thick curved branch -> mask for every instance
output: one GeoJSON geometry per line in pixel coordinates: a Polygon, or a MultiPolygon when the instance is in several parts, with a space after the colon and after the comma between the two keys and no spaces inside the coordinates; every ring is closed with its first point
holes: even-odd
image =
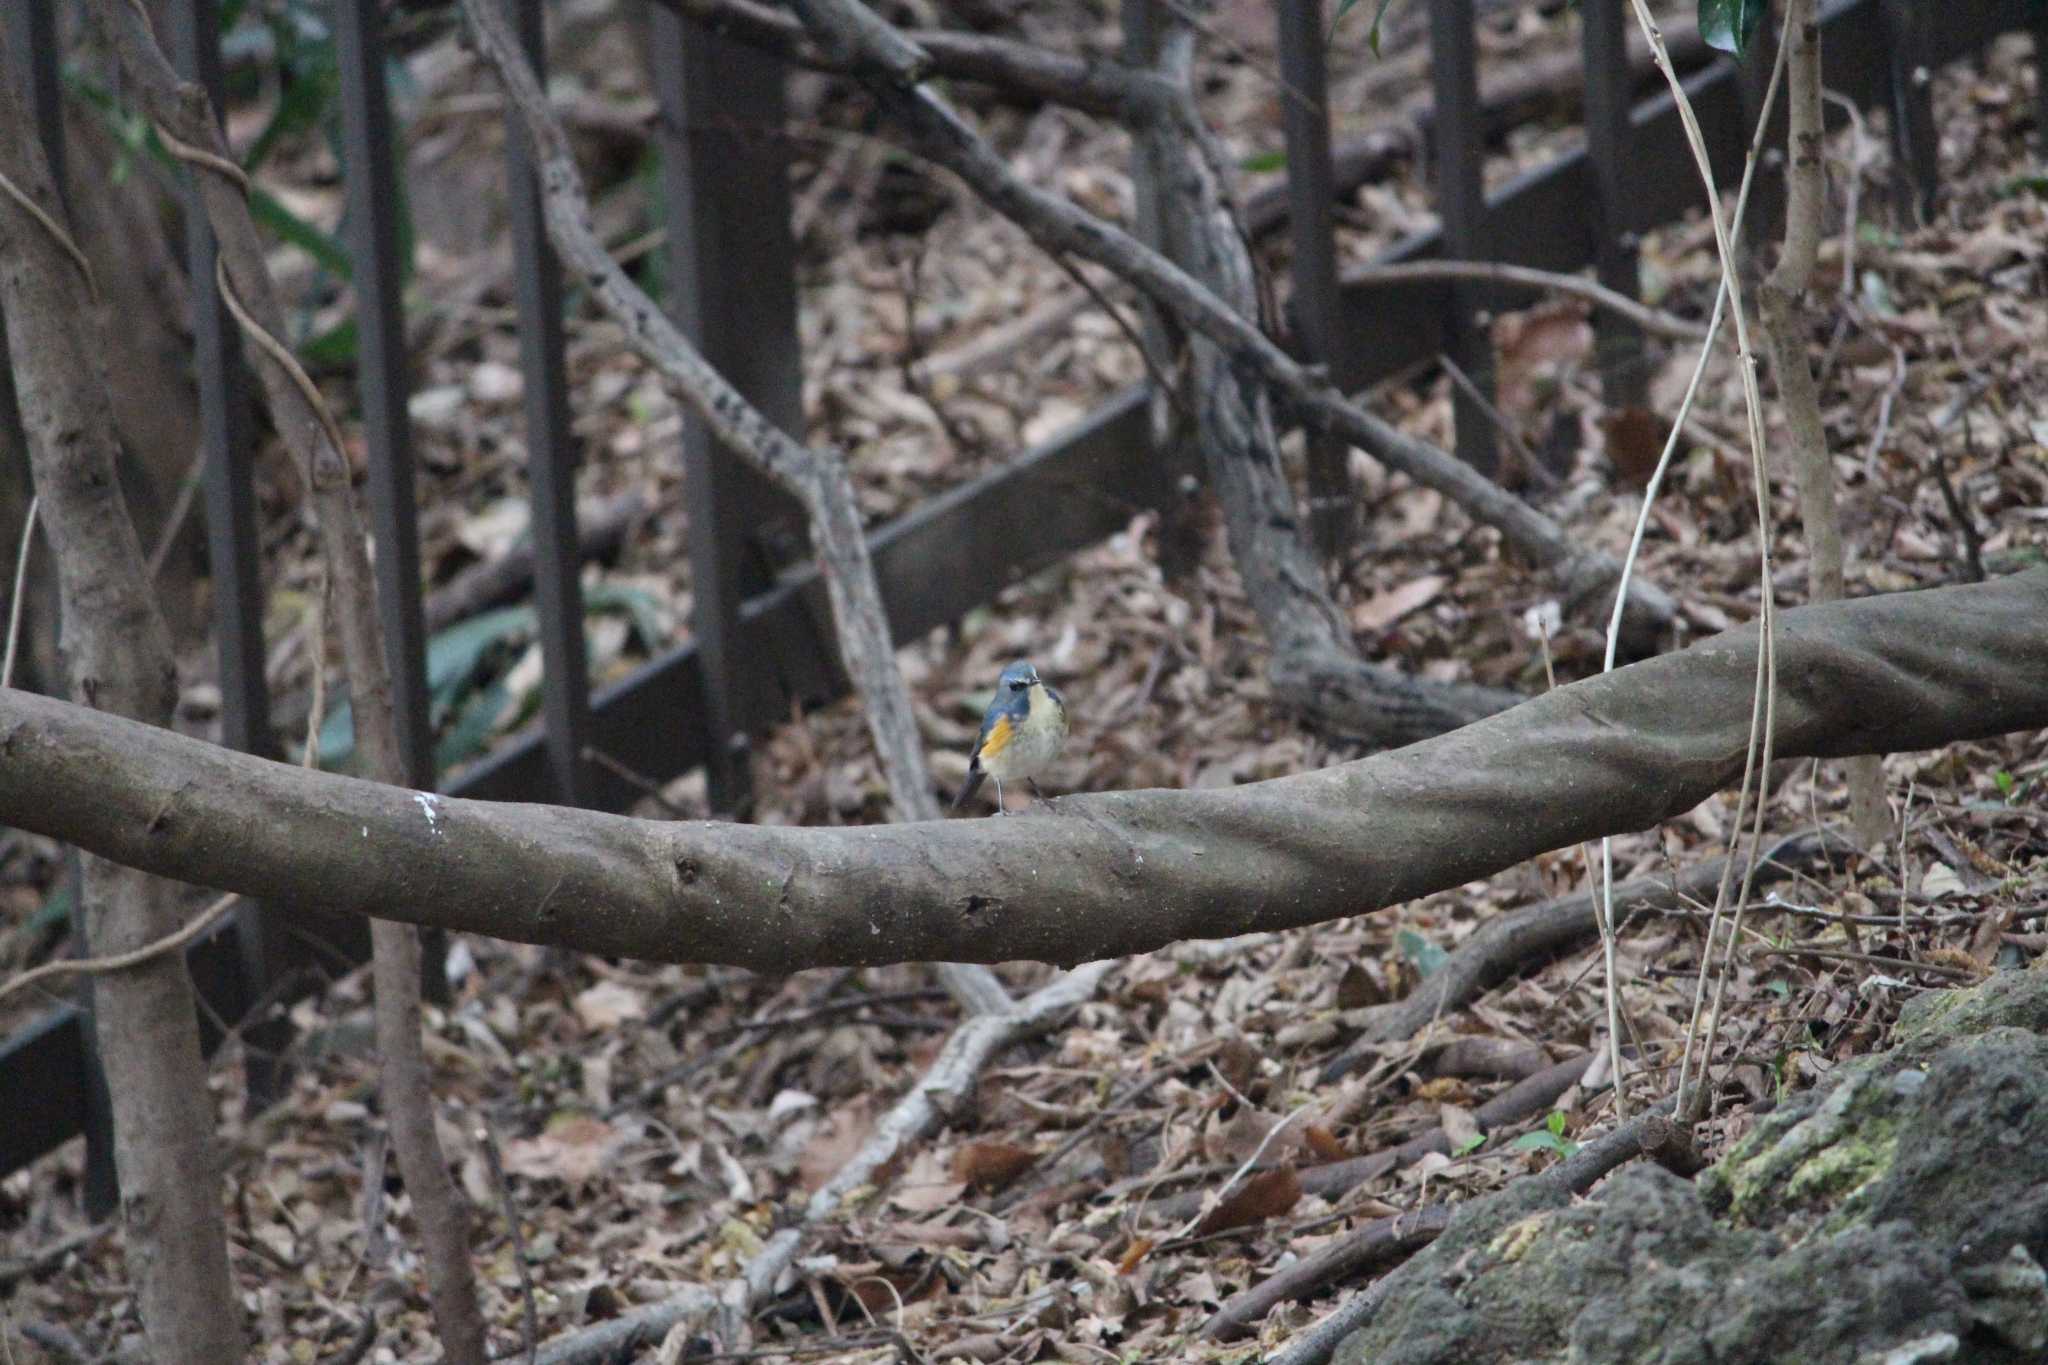
{"type": "MultiPolygon", "coordinates": [[[[1749,730],[1757,634],[1745,627],[1677,652],[1561,688],[1451,734],[1330,769],[1225,790],[1120,792],[1063,797],[1055,815],[853,828],[779,828],[643,821],[563,808],[447,799],[290,767],[18,692],[0,692],[0,820],[149,871],[280,902],[315,899],[355,912],[647,960],[733,963],[763,970],[924,960],[1078,962],[1150,950],[1172,941],[1293,927],[1372,910],[1488,875],[1540,852],[1652,825],[1693,806],[1739,776],[1749,730]]],[[[1908,750],[2048,725],[2048,568],[1995,581],[1797,609],[1781,616],[1776,751],[1784,758],[1908,750]]]]}

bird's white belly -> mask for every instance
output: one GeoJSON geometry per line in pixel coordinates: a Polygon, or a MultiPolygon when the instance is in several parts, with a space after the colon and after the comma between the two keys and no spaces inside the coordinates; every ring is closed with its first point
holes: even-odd
{"type": "Polygon", "coordinates": [[[1058,756],[1068,732],[1064,723],[1049,717],[1041,721],[1033,717],[1021,726],[999,753],[983,760],[984,769],[999,781],[1008,782],[1032,778],[1042,773],[1058,756]]]}

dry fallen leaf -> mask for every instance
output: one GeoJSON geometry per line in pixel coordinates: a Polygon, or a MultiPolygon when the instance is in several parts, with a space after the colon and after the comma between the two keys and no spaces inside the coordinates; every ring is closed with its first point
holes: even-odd
{"type": "Polygon", "coordinates": [[[603,1175],[625,1138],[616,1128],[595,1116],[579,1112],[568,1112],[555,1115],[539,1136],[512,1140],[505,1144],[504,1165],[508,1173],[534,1179],[557,1179],[575,1187],[603,1175]]]}
{"type": "Polygon", "coordinates": [[[997,1141],[977,1141],[964,1144],[953,1154],[952,1171],[955,1179],[983,1193],[993,1193],[1009,1186],[1037,1160],[1037,1152],[1021,1145],[997,1141]]]}
{"type": "Polygon", "coordinates": [[[1202,1219],[1196,1230],[1196,1235],[1203,1236],[1283,1216],[1300,1200],[1303,1190],[1296,1172],[1291,1167],[1257,1174],[1249,1178],[1202,1219]]]}
{"type": "Polygon", "coordinates": [[[907,1213],[928,1213],[952,1207],[960,1203],[966,1193],[966,1182],[953,1177],[951,1163],[937,1151],[929,1149],[919,1153],[889,1191],[889,1204],[907,1213]]]}
{"type": "Polygon", "coordinates": [[[1402,618],[1435,600],[1449,584],[1449,579],[1440,575],[1423,575],[1396,587],[1379,593],[1351,608],[1351,623],[1354,630],[1363,633],[1373,633],[1387,629],[1402,618]]]}
{"type": "Polygon", "coordinates": [[[585,1026],[593,1032],[614,1029],[627,1019],[645,1019],[646,1003],[643,993],[619,982],[607,980],[601,981],[578,994],[574,1001],[576,1013],[585,1026]]]}

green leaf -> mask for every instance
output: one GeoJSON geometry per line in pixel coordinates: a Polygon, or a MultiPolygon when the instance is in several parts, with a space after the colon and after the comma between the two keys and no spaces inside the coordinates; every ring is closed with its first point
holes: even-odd
{"type": "Polygon", "coordinates": [[[1712,48],[1729,53],[1739,58],[1743,56],[1766,11],[1766,0],[1698,0],[1697,23],[1700,36],[1712,48]]]}
{"type": "Polygon", "coordinates": [[[1421,976],[1427,977],[1441,967],[1449,956],[1444,950],[1413,931],[1403,929],[1397,936],[1397,948],[1416,968],[1421,976]]]}
{"type": "Polygon", "coordinates": [[[1456,1157],[1462,1157],[1474,1151],[1483,1146],[1487,1139],[1487,1135],[1483,1133],[1475,1133],[1458,1145],[1453,1154],[1456,1157]]]}
{"type": "Polygon", "coordinates": [[[2012,798],[2017,785],[2016,780],[2010,772],[2005,770],[1997,770],[1992,775],[1993,780],[2000,792],[2009,802],[2012,798]]]}
{"type": "Polygon", "coordinates": [[[511,699],[504,682],[500,680],[493,683],[475,696],[464,706],[456,722],[436,745],[436,766],[444,770],[475,757],[484,750],[500,717],[511,699]]]}
{"type": "Polygon", "coordinates": [[[1565,1145],[1559,1137],[1547,1130],[1538,1130],[1519,1135],[1510,1145],[1510,1150],[1520,1152],[1538,1151],[1556,1153],[1561,1153],[1565,1145]]]}
{"type": "Polygon", "coordinates": [[[1287,156],[1284,150],[1277,150],[1244,157],[1240,163],[1241,170],[1247,173],[1259,173],[1276,172],[1284,169],[1287,164],[1287,156]]]}
{"type": "Polygon", "coordinates": [[[653,596],[643,588],[600,582],[585,591],[585,615],[598,612],[612,612],[627,616],[643,647],[650,649],[660,649],[666,634],[659,605],[653,596]]]}
{"type": "Polygon", "coordinates": [[[302,342],[294,349],[309,370],[317,374],[348,370],[353,367],[358,349],[360,334],[356,319],[351,315],[324,331],[302,342]]]}
{"type": "Polygon", "coordinates": [[[1567,1121],[1565,1114],[1561,1111],[1553,1110],[1547,1117],[1545,1123],[1547,1131],[1554,1136],[1562,1139],[1567,1121]]]}
{"type": "MultiPolygon", "coordinates": [[[[537,630],[537,616],[533,607],[521,605],[485,612],[458,623],[433,637],[428,644],[426,666],[431,709],[441,717],[457,711],[483,659],[492,648],[537,630]]],[[[318,736],[319,762],[324,769],[344,765],[353,755],[355,739],[351,704],[344,700],[329,713],[318,736]]]]}

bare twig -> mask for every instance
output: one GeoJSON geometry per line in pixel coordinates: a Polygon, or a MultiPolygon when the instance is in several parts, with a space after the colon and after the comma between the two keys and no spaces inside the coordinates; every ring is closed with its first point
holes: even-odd
{"type": "MultiPolygon", "coordinates": [[[[1945,456],[1936,444],[1931,450],[1931,462],[1938,487],[1964,549],[1965,581],[1982,582],[1987,577],[1982,554],[1982,539],[1973,519],[1964,507],[1951,478],[1945,456]]],[[[1966,414],[1964,421],[1966,440],[1970,437],[1971,430],[1966,414]]]]}
{"type": "Polygon", "coordinates": [[[54,960],[19,975],[0,986],[0,1000],[41,981],[77,975],[101,974],[129,969],[146,963],[182,947],[207,930],[242,899],[239,895],[229,894],[219,898],[175,931],[137,949],[103,957],[54,960]]]}
{"type": "MultiPolygon", "coordinates": [[[[1823,146],[1820,28],[1815,0],[1787,0],[1786,39],[1789,108],[1787,198],[1784,247],[1778,264],[1759,289],[1759,307],[1789,433],[1809,559],[1809,601],[1837,601],[1845,592],[1845,558],[1833,462],[1820,406],[1820,393],[1808,356],[1808,320],[1805,302],[1815,272],[1826,204],[1823,146]]],[[[1882,793],[1882,762],[1874,755],[1846,762],[1852,827],[1867,847],[1881,843],[1890,825],[1882,793]]]]}
{"type": "Polygon", "coordinates": [[[67,231],[28,194],[4,173],[0,173],[0,190],[44,229],[59,248],[77,269],[84,280],[93,303],[97,305],[100,297],[95,277],[88,259],[67,231]]]}
{"type": "MultiPolygon", "coordinates": [[[[592,228],[589,203],[563,131],[497,6],[484,0],[463,0],[463,9],[481,52],[504,88],[533,145],[550,238],[564,262],[622,328],[633,347],[695,408],[721,442],[803,503],[828,592],[843,660],[865,705],[866,720],[900,820],[936,821],[944,817],[929,776],[907,685],[895,663],[893,641],[845,461],[836,451],[808,447],[787,436],[739,393],[614,261],[592,228]]],[[[984,1012],[1005,1008],[1010,998],[992,974],[976,965],[938,964],[938,975],[965,1007],[984,1012]]],[[[890,48],[894,71],[908,59],[900,49],[890,48]]]]}
{"type": "MultiPolygon", "coordinates": [[[[1777,625],[1773,579],[1769,484],[1756,368],[1739,286],[1731,229],[1720,212],[1717,182],[1695,113],[1646,0],[1631,0],[1631,7],[1675,102],[1705,193],[1707,213],[1714,232],[1723,292],[1733,313],[1757,511],[1760,590],[1760,644],[1750,740],[1745,752],[1745,772],[1730,840],[1739,839],[1753,776],[1768,773],[1775,735],[1777,625]]],[[[1756,831],[1734,912],[1738,930],[1755,868],[1765,806],[1760,791],[1755,806],[1756,831]]],[[[1686,1052],[1680,1063],[1679,1094],[1684,1095],[1693,1034],[1697,1029],[1708,960],[1703,957],[1686,1052]]],[[[1725,973],[1717,984],[1713,1015],[1707,1031],[1711,1039],[1726,981],[1725,973]]],[[[1611,879],[1611,853],[1603,840],[1603,879],[1611,879]]],[[[1726,901],[1729,882],[1725,876],[1716,906],[1726,901]]]]}
{"type": "Polygon", "coordinates": [[[1343,273],[1343,284],[1376,286],[1420,281],[1471,280],[1501,285],[1522,286],[1575,296],[1624,318],[1647,333],[1679,341],[1705,342],[1709,336],[1705,327],[1651,307],[1596,282],[1581,276],[1498,262],[1431,260],[1351,267],[1343,273]]]}
{"type": "Polygon", "coordinates": [[[518,1208],[505,1174],[498,1144],[488,1115],[479,1114],[476,1136],[483,1151],[493,1184],[498,1192],[521,1288],[523,1341],[528,1365],[535,1365],[538,1349],[538,1321],[534,1285],[518,1208]]]}
{"type": "Polygon", "coordinates": [[[971,1018],[956,1030],[919,1084],[879,1119],[869,1140],[806,1204],[796,1224],[778,1231],[735,1280],[719,1290],[697,1288],[547,1344],[539,1353],[539,1365],[561,1365],[610,1358],[639,1344],[658,1340],[679,1323],[715,1316],[725,1340],[739,1339],[747,1315],[772,1292],[777,1280],[793,1263],[808,1234],[837,1213],[849,1196],[872,1180],[910,1142],[934,1129],[959,1103],[979,1073],[999,1051],[1047,1027],[1092,996],[1118,962],[1102,961],[1076,968],[1003,1011],[971,1018]]]}
{"type": "Polygon", "coordinates": [[[1555,489],[1559,483],[1557,476],[1530,449],[1515,426],[1484,393],[1448,352],[1440,352],[1436,358],[1456,388],[1479,409],[1508,444],[1525,472],[1543,486],[1555,489]]]}

